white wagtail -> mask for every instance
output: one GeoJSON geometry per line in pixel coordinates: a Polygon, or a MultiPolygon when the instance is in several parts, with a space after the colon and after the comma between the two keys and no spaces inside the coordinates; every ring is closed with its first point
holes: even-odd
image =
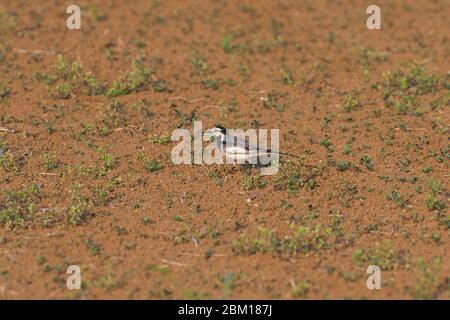
{"type": "Polygon", "coordinates": [[[228,130],[224,127],[220,125],[216,125],[215,127],[206,131],[205,132],[204,136],[208,138],[214,138],[217,149],[228,158],[235,160],[239,163],[261,164],[270,164],[270,159],[277,159],[281,156],[285,156],[297,158],[301,158],[298,156],[280,152],[275,152],[270,149],[263,149],[256,145],[251,144],[245,139],[236,139],[228,134],[228,130]]]}

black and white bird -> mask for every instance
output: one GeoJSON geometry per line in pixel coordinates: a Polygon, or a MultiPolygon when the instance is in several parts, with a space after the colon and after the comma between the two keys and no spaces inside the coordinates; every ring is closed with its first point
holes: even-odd
{"type": "Polygon", "coordinates": [[[230,136],[227,129],[220,125],[216,125],[215,127],[206,131],[204,135],[207,138],[213,138],[216,144],[217,149],[228,159],[236,160],[239,163],[262,164],[270,164],[271,159],[277,159],[281,156],[285,156],[297,158],[301,157],[290,154],[279,152],[275,152],[270,149],[265,149],[261,148],[257,145],[250,144],[246,139],[236,139],[232,136],[230,136]]]}

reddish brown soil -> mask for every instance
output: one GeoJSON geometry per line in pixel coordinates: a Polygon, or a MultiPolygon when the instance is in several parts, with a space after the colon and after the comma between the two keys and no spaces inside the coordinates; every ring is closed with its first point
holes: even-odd
{"type": "Polygon", "coordinates": [[[290,299],[294,298],[449,299],[449,224],[449,48],[448,1],[380,1],[383,30],[371,31],[366,28],[366,1],[126,1],[79,1],[82,11],[82,30],[66,30],[66,1],[23,1],[3,0],[0,7],[0,299],[38,298],[113,299],[234,298],[290,299]],[[178,126],[190,129],[194,118],[209,126],[219,123],[232,128],[278,128],[281,133],[280,149],[305,158],[275,176],[258,178],[258,171],[247,172],[234,167],[173,165],[169,155],[175,143],[164,140],[178,126]],[[76,72],[57,70],[58,54],[63,57],[67,68],[81,61],[83,74],[92,73],[107,89],[129,71],[135,58],[154,73],[135,90],[111,99],[103,91],[89,95],[76,72]],[[81,266],[82,290],[67,290],[65,269],[72,264],[81,266]],[[381,265],[382,289],[368,291],[366,267],[371,264],[381,265]],[[383,72],[404,72],[389,85],[383,82],[383,72]],[[384,101],[382,93],[393,89],[392,104],[384,101]],[[397,87],[402,79],[407,79],[402,94],[397,87]],[[260,97],[269,97],[270,103],[264,105],[260,97]],[[316,165],[317,171],[301,164],[316,165]]]}

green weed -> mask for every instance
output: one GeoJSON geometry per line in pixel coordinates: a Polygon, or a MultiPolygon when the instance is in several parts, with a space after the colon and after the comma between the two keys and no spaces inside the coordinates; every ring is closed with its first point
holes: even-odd
{"type": "Polygon", "coordinates": [[[0,102],[3,102],[7,100],[9,96],[11,91],[5,87],[1,82],[0,84],[0,102]]]}
{"type": "Polygon", "coordinates": [[[344,111],[348,112],[352,111],[361,106],[361,104],[353,95],[349,94],[349,96],[348,94],[344,103],[343,103],[341,107],[344,111]]]}
{"type": "Polygon", "coordinates": [[[17,172],[18,170],[18,166],[19,166],[15,157],[11,151],[9,149],[6,143],[2,142],[0,142],[0,165],[5,171],[10,172],[17,172]]]}
{"type": "Polygon", "coordinates": [[[110,98],[128,94],[132,92],[138,91],[146,87],[150,82],[150,77],[153,73],[150,69],[146,68],[140,60],[134,60],[132,64],[132,70],[121,79],[113,82],[111,86],[106,93],[106,96],[110,98]]]}
{"type": "Polygon", "coordinates": [[[437,75],[428,75],[424,67],[417,65],[411,68],[408,72],[401,70],[384,73],[382,77],[381,86],[383,90],[383,99],[387,107],[394,108],[398,114],[406,114],[419,115],[423,112],[417,108],[418,104],[418,99],[422,96],[430,93],[433,94],[439,90],[443,86],[437,75]]]}
{"type": "Polygon", "coordinates": [[[287,161],[287,162],[281,164],[279,172],[275,181],[274,186],[276,190],[286,190],[289,194],[293,194],[298,190],[305,186],[309,186],[310,190],[315,187],[315,182],[314,178],[318,175],[315,169],[311,170],[305,167],[303,167],[300,161],[296,162],[287,161]]]}
{"type": "Polygon", "coordinates": [[[77,194],[72,197],[72,203],[66,211],[65,216],[67,223],[73,225],[80,225],[87,221],[89,213],[89,202],[83,197],[77,194]]]}
{"type": "Polygon", "coordinates": [[[243,190],[248,191],[252,190],[256,188],[263,188],[265,185],[264,181],[262,180],[261,176],[257,175],[244,175],[241,180],[241,186],[243,190]]]}
{"type": "Polygon", "coordinates": [[[161,170],[164,166],[161,164],[159,160],[155,159],[149,159],[145,156],[141,154],[138,155],[138,160],[144,168],[145,169],[150,173],[154,173],[161,170]]]}
{"type": "Polygon", "coordinates": [[[35,202],[38,198],[39,194],[39,188],[32,188],[28,190],[18,191],[9,191],[4,193],[4,197],[3,201],[0,201],[0,226],[16,227],[17,226],[22,227],[26,227],[32,223],[34,218],[35,206],[35,202]]]}
{"type": "Polygon", "coordinates": [[[366,249],[359,249],[354,252],[353,258],[357,265],[364,265],[366,264],[379,266],[382,270],[391,270],[395,268],[400,265],[407,263],[407,261],[404,253],[395,251],[391,246],[390,242],[385,242],[380,245],[370,246],[366,249]]]}

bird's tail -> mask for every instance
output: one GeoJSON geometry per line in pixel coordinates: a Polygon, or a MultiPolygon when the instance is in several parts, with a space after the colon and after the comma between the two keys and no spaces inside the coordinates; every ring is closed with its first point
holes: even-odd
{"type": "MultiPolygon", "coordinates": [[[[281,156],[293,157],[294,158],[300,159],[303,157],[296,155],[295,155],[288,153],[279,152],[277,153],[281,156]]],[[[317,169],[318,167],[313,165],[305,164],[302,163],[302,166],[313,168],[317,169]]]]}
{"type": "Polygon", "coordinates": [[[301,158],[300,156],[294,155],[292,154],[279,152],[278,154],[284,156],[286,156],[296,158],[301,158]]]}

